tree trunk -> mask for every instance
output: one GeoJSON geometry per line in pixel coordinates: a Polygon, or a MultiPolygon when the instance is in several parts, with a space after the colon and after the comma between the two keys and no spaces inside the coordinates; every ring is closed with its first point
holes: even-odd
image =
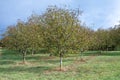
{"type": "Polygon", "coordinates": [[[83,47],[80,52],[80,60],[83,61],[83,47]]]}
{"type": "Polygon", "coordinates": [[[23,51],[23,63],[27,62],[26,61],[26,57],[25,59],[26,55],[26,51],[23,51]]]}
{"type": "Polygon", "coordinates": [[[80,60],[83,61],[83,52],[81,50],[80,55],[80,60]]]}
{"type": "Polygon", "coordinates": [[[50,57],[54,55],[52,54],[51,52],[49,55],[50,57]]]}
{"type": "Polygon", "coordinates": [[[62,54],[60,52],[60,70],[62,70],[62,54]]]}
{"type": "Polygon", "coordinates": [[[32,55],[34,55],[34,50],[32,50],[32,55]]]}

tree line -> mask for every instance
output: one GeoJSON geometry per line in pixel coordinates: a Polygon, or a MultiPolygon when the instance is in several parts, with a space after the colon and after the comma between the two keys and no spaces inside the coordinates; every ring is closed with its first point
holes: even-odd
{"type": "Polygon", "coordinates": [[[22,54],[23,56],[23,60],[25,63],[25,58],[27,53],[30,52],[28,53],[34,54],[40,51],[40,50],[44,50],[52,56],[52,55],[61,57],[60,58],[60,68],[62,65],[62,58],[65,54],[70,53],[80,53],[81,51],[90,50],[114,50],[120,47],[120,25],[116,25],[114,28],[110,28],[106,30],[104,29],[99,29],[96,31],[93,30],[82,24],[80,20],[80,17],[82,13],[83,12],[78,9],[74,9],[62,8],[55,6],[49,6],[44,13],[40,15],[34,14],[31,15],[26,22],[19,20],[18,21],[16,25],[10,26],[8,27],[6,32],[4,33],[3,37],[0,42],[1,46],[2,46],[11,50],[15,50],[22,54]]]}

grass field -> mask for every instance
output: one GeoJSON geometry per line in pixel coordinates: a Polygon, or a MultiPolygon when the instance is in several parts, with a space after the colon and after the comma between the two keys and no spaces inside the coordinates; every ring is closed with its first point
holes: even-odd
{"type": "Polygon", "coordinates": [[[27,58],[27,62],[26,64],[22,64],[22,56],[16,52],[4,50],[1,49],[0,52],[0,80],[120,80],[120,52],[116,51],[103,52],[102,55],[96,55],[97,52],[86,52],[83,58],[84,58],[84,61],[80,61],[79,58],[79,54],[69,55],[69,57],[64,57],[63,60],[63,70],[61,71],[57,70],[59,69],[59,57],[49,57],[49,55],[47,54],[42,54],[28,55],[27,58]]]}

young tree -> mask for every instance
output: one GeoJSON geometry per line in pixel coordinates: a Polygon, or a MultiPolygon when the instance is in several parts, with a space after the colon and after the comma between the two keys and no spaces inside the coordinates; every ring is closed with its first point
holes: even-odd
{"type": "Polygon", "coordinates": [[[29,38],[28,37],[29,35],[27,29],[28,29],[23,22],[18,22],[16,26],[10,27],[8,29],[6,33],[5,32],[5,36],[4,39],[5,37],[4,43],[6,48],[18,51],[23,54],[23,63],[25,63],[25,58],[27,51],[27,50],[29,47],[30,46],[28,42],[29,42],[29,38]]]}
{"type": "Polygon", "coordinates": [[[45,41],[47,48],[50,48],[48,49],[52,52],[50,53],[54,53],[54,55],[59,55],[60,59],[60,70],[62,67],[62,58],[66,52],[73,48],[74,45],[76,45],[75,42],[76,39],[77,41],[76,31],[79,27],[80,29],[80,21],[78,19],[79,15],[80,17],[81,12],[78,10],[71,10],[67,9],[59,8],[55,6],[53,6],[48,8],[47,9],[47,10],[43,16],[43,20],[42,20],[46,29],[44,30],[46,30],[45,33],[45,41]]]}

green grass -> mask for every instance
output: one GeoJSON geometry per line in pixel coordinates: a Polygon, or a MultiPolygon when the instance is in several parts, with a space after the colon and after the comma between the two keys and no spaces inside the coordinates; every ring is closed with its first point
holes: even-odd
{"type": "Polygon", "coordinates": [[[59,57],[49,57],[49,55],[47,54],[42,54],[28,55],[27,58],[27,64],[22,64],[22,56],[14,51],[2,50],[0,50],[0,80],[119,80],[120,78],[120,55],[119,57],[120,52],[115,52],[111,51],[107,52],[102,52],[102,55],[96,56],[94,54],[96,54],[99,52],[95,51],[90,52],[85,52],[83,57],[86,61],[84,62],[78,61],[79,54],[68,55],[70,56],[68,57],[63,58],[63,65],[64,69],[63,71],[59,71],[57,68],[59,67],[59,57]],[[94,55],[94,56],[90,56],[92,55],[94,55]],[[76,59],[77,57],[77,61],[76,59]]]}

